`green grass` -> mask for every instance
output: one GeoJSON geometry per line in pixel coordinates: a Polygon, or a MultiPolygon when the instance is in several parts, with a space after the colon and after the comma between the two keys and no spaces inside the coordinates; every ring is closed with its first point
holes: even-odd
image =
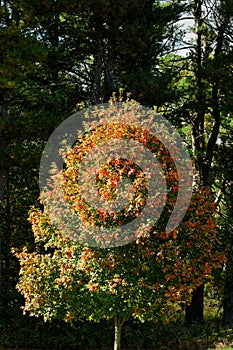
{"type": "MultiPolygon", "coordinates": [[[[220,349],[224,350],[233,350],[233,348],[231,347],[225,347],[220,349]]],[[[214,350],[216,349],[210,348],[207,349],[210,350],[214,350]]]]}

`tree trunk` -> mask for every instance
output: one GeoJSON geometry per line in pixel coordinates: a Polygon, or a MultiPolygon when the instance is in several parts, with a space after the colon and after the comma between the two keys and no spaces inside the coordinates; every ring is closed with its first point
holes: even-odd
{"type": "MultiPolygon", "coordinates": [[[[195,168],[195,184],[197,187],[206,186],[211,186],[213,180],[210,179],[211,166],[221,123],[221,116],[219,104],[219,78],[217,75],[212,78],[211,85],[211,105],[212,109],[213,125],[207,143],[205,140],[205,115],[208,111],[206,107],[207,91],[206,93],[205,81],[203,78],[203,67],[206,63],[205,51],[203,47],[203,43],[205,39],[203,28],[204,19],[203,18],[203,0],[194,0],[194,7],[195,33],[195,56],[194,60],[195,66],[194,70],[196,89],[195,99],[197,107],[194,114],[192,130],[192,144],[195,168]]],[[[185,321],[190,324],[204,321],[203,312],[204,314],[204,284],[195,290],[193,294],[192,302],[186,309],[185,321]]],[[[218,63],[223,48],[224,36],[225,33],[230,20],[229,15],[225,14],[222,19],[221,25],[218,28],[215,49],[213,55],[215,62],[218,63]]]]}
{"type": "MultiPolygon", "coordinates": [[[[229,255],[226,267],[226,276],[224,292],[223,316],[222,323],[223,327],[233,327],[233,245],[232,245],[230,257],[229,255]]],[[[230,235],[232,235],[232,232],[230,232],[230,235]]]]}
{"type": "MultiPolygon", "coordinates": [[[[202,10],[203,0],[196,0],[194,3],[195,36],[195,56],[194,61],[195,65],[194,72],[196,88],[195,100],[196,106],[192,117],[193,121],[192,130],[192,145],[194,160],[195,171],[194,182],[195,187],[200,187],[204,185],[204,180],[203,176],[205,175],[204,164],[205,164],[203,152],[205,149],[205,133],[204,128],[205,112],[205,84],[202,76],[203,54],[202,40],[203,38],[203,23],[202,10]]],[[[200,323],[204,323],[204,284],[199,286],[193,291],[192,296],[191,305],[186,305],[185,322],[186,324],[200,323]]]]}
{"type": "Polygon", "coordinates": [[[200,323],[204,323],[204,316],[203,318],[204,310],[204,302],[203,304],[204,296],[204,284],[196,288],[197,289],[193,291],[192,297],[191,304],[186,306],[185,323],[189,324],[200,323]]]}
{"type": "Polygon", "coordinates": [[[223,327],[233,327],[233,284],[232,284],[226,288],[225,293],[224,307],[223,318],[222,323],[223,327]]]}
{"type": "MultiPolygon", "coordinates": [[[[0,167],[0,216],[4,209],[2,201],[4,197],[5,190],[8,179],[8,170],[0,167]]],[[[2,229],[2,221],[0,217],[0,296],[2,293],[2,259],[3,261],[2,253],[3,255],[2,248],[2,234],[3,236],[2,229]]]]}
{"type": "MultiPolygon", "coordinates": [[[[0,136],[0,152],[1,156],[0,165],[0,214],[4,209],[3,204],[3,200],[7,183],[8,179],[8,170],[6,165],[4,165],[5,154],[7,149],[7,146],[6,139],[3,132],[0,136]]],[[[2,293],[2,224],[0,220],[0,296],[2,293]]]]}
{"type": "Polygon", "coordinates": [[[93,72],[93,83],[91,95],[91,101],[93,105],[97,104],[101,102],[101,82],[103,71],[103,58],[104,54],[103,41],[103,25],[102,18],[98,16],[97,17],[95,21],[95,36],[96,44],[94,57],[93,72]]]}
{"type": "Polygon", "coordinates": [[[113,44],[109,42],[108,43],[108,49],[107,49],[105,61],[104,66],[104,81],[103,98],[103,102],[108,102],[114,90],[114,85],[113,68],[114,64],[113,51],[113,44]]]}
{"type": "Polygon", "coordinates": [[[114,344],[114,350],[121,350],[121,336],[122,326],[124,322],[121,316],[117,315],[115,315],[114,318],[115,335],[114,344]]]}

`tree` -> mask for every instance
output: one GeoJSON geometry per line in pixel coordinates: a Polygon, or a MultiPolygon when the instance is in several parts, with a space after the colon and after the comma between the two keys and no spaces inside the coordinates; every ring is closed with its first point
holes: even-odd
{"type": "MultiPolygon", "coordinates": [[[[223,326],[231,327],[233,322],[232,307],[232,290],[233,286],[232,277],[232,219],[232,159],[231,155],[232,153],[232,129],[231,110],[229,114],[222,124],[219,137],[218,147],[215,157],[215,162],[214,171],[216,179],[215,186],[216,196],[216,201],[218,204],[218,219],[220,234],[222,237],[222,249],[226,250],[227,261],[223,274],[223,281],[224,289],[221,294],[223,305],[223,321],[222,319],[223,326]]],[[[230,105],[228,102],[228,106],[230,110],[230,105]]]]}
{"type": "MultiPolygon", "coordinates": [[[[136,105],[128,102],[118,109],[113,102],[107,109],[97,111],[105,121],[114,111],[128,122],[114,123],[107,126],[104,122],[87,133],[79,136],[75,145],[65,150],[64,155],[65,166],[58,173],[55,167],[48,184],[48,191],[41,194],[41,201],[45,206],[45,210],[33,208],[29,219],[32,225],[37,249],[31,252],[25,248],[22,252],[14,251],[21,264],[20,278],[17,289],[25,296],[24,311],[36,316],[43,315],[45,319],[62,318],[69,322],[78,318],[87,319],[98,322],[103,318],[114,320],[115,330],[114,350],[120,350],[121,329],[125,321],[132,317],[137,318],[142,321],[157,319],[168,321],[174,317],[175,311],[174,306],[189,301],[194,288],[207,280],[212,270],[224,261],[224,254],[213,250],[216,233],[213,215],[215,208],[208,188],[197,189],[194,193],[184,221],[170,232],[165,229],[177,198],[177,173],[172,156],[156,136],[141,127],[132,126],[136,105]],[[99,170],[97,181],[100,195],[111,201],[116,194],[116,177],[126,177],[133,184],[135,194],[123,212],[109,214],[102,210],[95,210],[82,200],[76,179],[82,158],[95,145],[114,136],[120,138],[132,139],[147,147],[159,160],[166,177],[166,185],[169,189],[162,219],[152,226],[143,225],[134,233],[135,240],[120,246],[118,237],[96,234],[94,247],[83,245],[75,240],[75,232],[60,229],[67,219],[65,209],[57,206],[57,192],[60,188],[57,183],[62,182],[64,192],[60,193],[72,208],[74,215],[79,215],[84,220],[83,231],[85,237],[89,229],[91,225],[98,233],[98,227],[111,228],[117,225],[121,227],[140,214],[145,206],[148,194],[148,186],[141,169],[125,159],[111,159],[99,170]],[[52,214],[61,219],[59,227],[52,223],[52,214]],[[116,240],[115,248],[109,247],[108,238],[116,240]],[[49,216],[46,211],[48,200],[51,204],[49,216]]],[[[159,203],[161,197],[155,197],[159,203]]]]}
{"type": "MultiPolygon", "coordinates": [[[[187,2],[187,9],[188,17],[193,18],[194,26],[194,41],[188,43],[190,49],[186,57],[171,57],[171,66],[181,70],[181,78],[175,96],[177,96],[177,105],[175,106],[174,101],[169,107],[172,118],[178,113],[177,119],[177,123],[180,127],[182,122],[190,133],[190,141],[194,161],[195,171],[195,184],[197,187],[208,186],[214,190],[216,180],[213,169],[214,163],[214,159],[217,149],[217,141],[220,134],[220,127],[228,116],[231,107],[231,87],[228,91],[224,86],[228,86],[229,74],[232,75],[231,61],[232,51],[231,45],[232,27],[232,1],[206,1],[198,0],[191,3],[187,2]]],[[[204,286],[200,286],[194,293],[193,302],[187,307],[186,314],[186,320],[188,323],[199,322],[203,322],[203,314],[204,286]]],[[[184,45],[187,46],[187,41],[184,45]]]]}

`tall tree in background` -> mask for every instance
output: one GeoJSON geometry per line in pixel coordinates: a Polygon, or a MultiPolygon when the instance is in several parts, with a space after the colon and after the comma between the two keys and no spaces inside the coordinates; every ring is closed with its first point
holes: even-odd
{"type": "MultiPolygon", "coordinates": [[[[77,21],[83,18],[85,23],[81,26],[86,29],[86,34],[85,42],[88,47],[88,54],[82,64],[82,73],[85,77],[87,97],[92,104],[103,102],[107,102],[113,91],[117,90],[121,87],[132,93],[133,97],[145,105],[153,106],[161,103],[166,99],[167,95],[165,92],[170,77],[166,76],[162,76],[157,67],[159,58],[170,50],[174,45],[176,39],[176,34],[175,27],[169,24],[175,22],[181,15],[183,8],[178,1],[171,1],[166,6],[162,5],[158,2],[150,0],[125,1],[116,2],[114,1],[105,1],[99,2],[91,1],[80,2],[76,7],[73,18],[77,21]]],[[[78,77],[80,71],[75,73],[78,77]]]]}
{"type": "MultiPolygon", "coordinates": [[[[233,222],[232,220],[233,204],[232,200],[233,196],[232,157],[233,147],[232,137],[233,133],[232,112],[232,107],[228,117],[224,122],[221,129],[220,139],[221,141],[218,145],[218,153],[216,154],[215,165],[215,170],[217,179],[216,184],[217,201],[219,202],[219,224],[221,232],[223,236],[224,247],[227,253],[228,260],[226,264],[225,273],[225,284],[223,296],[223,326],[232,327],[233,323],[233,258],[232,254],[233,240],[233,222]]],[[[230,89],[233,88],[229,86],[230,89]]]]}
{"type": "MultiPolygon", "coordinates": [[[[181,71],[181,78],[176,93],[178,97],[176,106],[172,105],[169,109],[171,116],[178,115],[177,123],[180,127],[182,121],[183,126],[186,125],[186,135],[188,130],[190,131],[192,149],[195,171],[195,186],[198,188],[205,186],[213,187],[215,180],[212,168],[218,140],[220,133],[220,126],[228,116],[230,112],[230,106],[229,101],[231,93],[231,89],[226,88],[226,85],[232,75],[232,47],[231,43],[233,30],[232,25],[233,9],[233,5],[232,1],[209,1],[195,0],[191,4],[187,2],[187,16],[193,18],[194,28],[194,40],[182,45],[190,47],[186,57],[173,57],[170,64],[173,69],[176,67],[181,71]]],[[[186,322],[190,323],[197,322],[203,322],[203,310],[204,286],[200,285],[194,292],[191,304],[187,306],[186,313],[186,322]]]]}

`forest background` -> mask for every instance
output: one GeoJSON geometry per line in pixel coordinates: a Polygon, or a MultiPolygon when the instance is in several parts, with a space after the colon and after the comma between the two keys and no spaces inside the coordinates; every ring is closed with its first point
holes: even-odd
{"type": "Polygon", "coordinates": [[[185,348],[187,337],[203,338],[206,349],[221,337],[230,337],[233,323],[232,300],[233,296],[232,225],[232,164],[233,50],[233,0],[155,1],[148,0],[122,1],[45,0],[39,2],[32,0],[2,1],[0,8],[0,45],[1,49],[0,66],[0,216],[0,345],[8,347],[51,348],[108,348],[112,342],[112,331],[108,320],[95,325],[92,321],[81,322],[77,320],[71,324],[58,320],[46,324],[42,318],[30,317],[22,314],[23,296],[15,289],[19,279],[19,261],[12,253],[12,249],[21,251],[26,246],[30,252],[35,249],[34,236],[28,218],[30,207],[38,203],[39,190],[38,179],[41,155],[47,140],[55,128],[71,114],[89,106],[108,101],[114,92],[130,93],[132,98],[144,106],[155,109],[161,113],[178,129],[187,144],[194,165],[197,188],[210,187],[216,207],[214,216],[217,232],[216,250],[224,254],[226,260],[217,268],[212,269],[208,283],[199,285],[192,294],[192,302],[177,314],[178,321],[166,325],[149,322],[141,324],[136,321],[129,321],[122,339],[124,348],[157,348],[170,342],[172,348],[185,348]],[[220,328],[222,324],[231,328],[227,332],[220,328]],[[202,327],[204,320],[208,326],[202,327]]]}

